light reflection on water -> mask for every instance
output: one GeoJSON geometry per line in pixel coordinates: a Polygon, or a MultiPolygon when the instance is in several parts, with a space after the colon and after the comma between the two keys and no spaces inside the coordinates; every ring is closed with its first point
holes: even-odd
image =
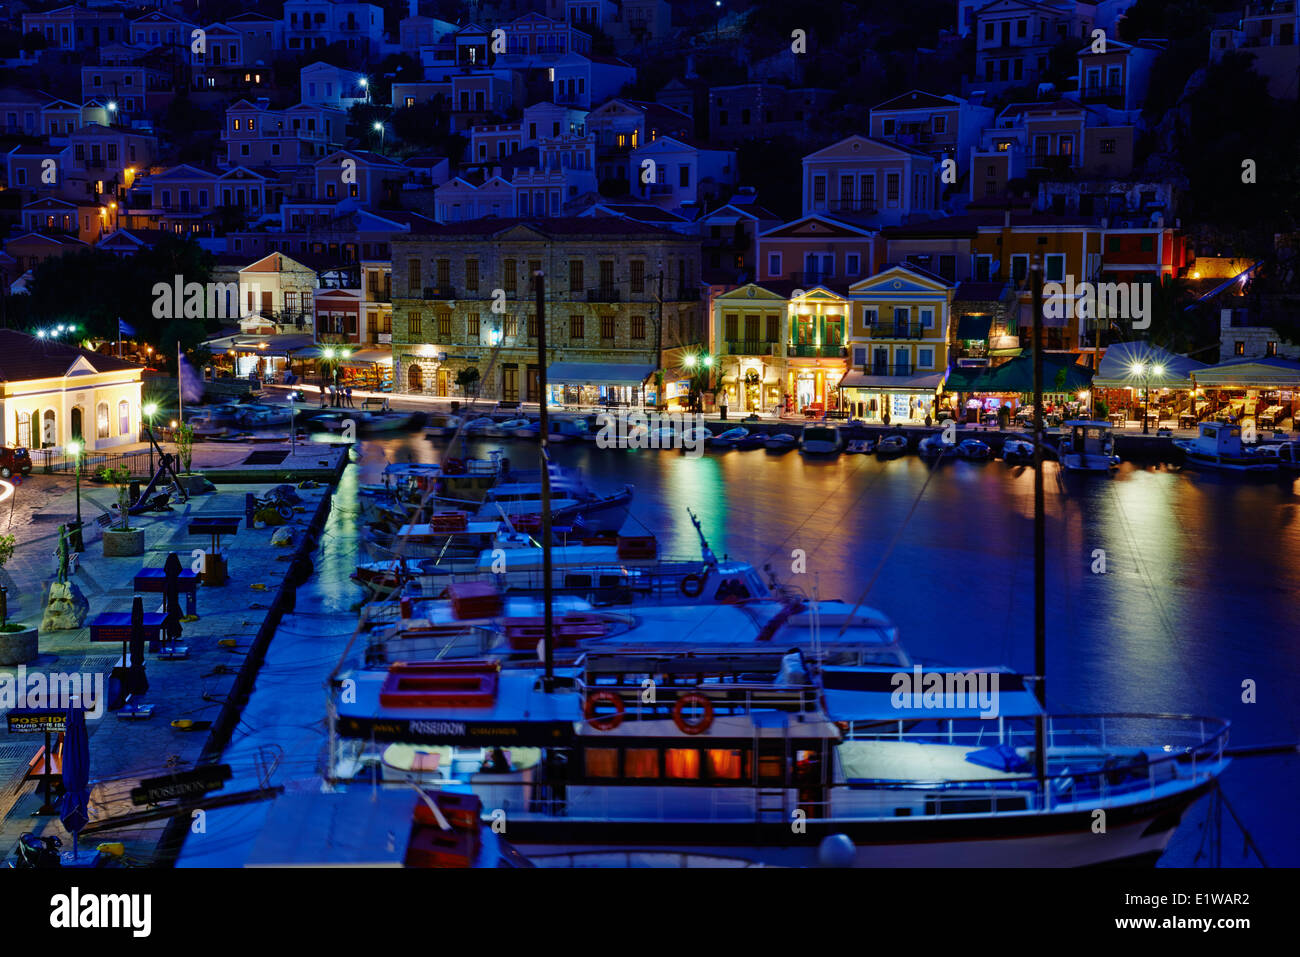
{"type": "MultiPolygon", "coordinates": [[[[1300,741],[1299,651],[1300,537],[1300,481],[1259,482],[1126,464],[1111,478],[1065,476],[1049,463],[1046,473],[1049,704],[1057,711],[1160,712],[1223,716],[1233,720],[1233,744],[1300,741]],[[1242,703],[1245,680],[1257,682],[1257,704],[1242,703]],[[1095,573],[1097,548],[1105,552],[1105,573],[1095,573]]],[[[582,468],[590,486],[603,492],[635,484],[629,531],[654,530],[666,555],[698,555],[698,541],[685,510],[694,509],[714,550],[761,565],[770,562],[781,577],[789,579],[793,549],[805,551],[809,576],[797,582],[810,592],[814,576],[821,596],[856,600],[876,575],[866,602],[897,621],[906,647],[918,659],[970,665],[1004,663],[1028,672],[1033,664],[1033,470],[994,463],[945,462],[917,500],[931,470],[915,455],[888,462],[851,454],[827,461],[755,451],[687,456],[675,451],[606,451],[575,443],[551,446],[554,462],[582,468]]],[[[1293,810],[1300,783],[1300,760],[1291,756],[1238,759],[1225,778],[1225,790],[1272,865],[1300,865],[1300,828],[1293,810]]],[[[418,436],[361,445],[360,481],[376,481],[385,461],[436,461],[444,448],[418,436]]],[[[1191,863],[1205,802],[1187,816],[1164,863],[1191,863]]],[[[501,447],[517,469],[535,467],[538,447],[531,442],[470,442],[469,455],[501,447]]],[[[1223,841],[1225,865],[1241,849],[1238,837],[1223,841]]]]}

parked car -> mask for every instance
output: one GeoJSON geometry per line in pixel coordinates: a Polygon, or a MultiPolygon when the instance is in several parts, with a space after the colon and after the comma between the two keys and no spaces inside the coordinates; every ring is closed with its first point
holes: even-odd
{"type": "Polygon", "coordinates": [[[33,465],[29,451],[24,447],[1,447],[0,452],[0,477],[8,478],[16,472],[23,475],[29,474],[32,470],[33,465]]]}

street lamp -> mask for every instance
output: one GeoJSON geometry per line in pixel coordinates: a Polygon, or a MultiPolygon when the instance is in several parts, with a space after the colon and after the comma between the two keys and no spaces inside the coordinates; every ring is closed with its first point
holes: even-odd
{"type": "Polygon", "coordinates": [[[376,131],[380,133],[380,151],[382,154],[383,148],[384,137],[385,131],[385,124],[381,121],[375,121],[372,128],[376,131]]]}
{"type": "Polygon", "coordinates": [[[85,446],[80,440],[74,439],[66,443],[65,450],[73,456],[74,464],[76,495],[76,515],[75,526],[71,538],[71,543],[74,550],[80,552],[84,551],[84,546],[82,532],[82,520],[80,504],[80,475],[81,457],[85,446]]]}
{"type": "Polygon", "coordinates": [[[154,417],[158,410],[158,405],[154,402],[148,402],[143,406],[142,410],[149,424],[149,433],[150,475],[152,475],[154,470],[153,449],[153,435],[152,430],[154,417]]]}
{"type": "Polygon", "coordinates": [[[1139,361],[1132,366],[1132,371],[1143,380],[1143,400],[1142,427],[1144,435],[1149,433],[1148,415],[1149,407],[1149,387],[1150,379],[1153,375],[1158,378],[1164,375],[1164,366],[1158,363],[1151,365],[1139,361]]]}
{"type": "Polygon", "coordinates": [[[362,76],[359,80],[360,87],[364,90],[367,103],[370,102],[370,91],[368,77],[362,76]]]}

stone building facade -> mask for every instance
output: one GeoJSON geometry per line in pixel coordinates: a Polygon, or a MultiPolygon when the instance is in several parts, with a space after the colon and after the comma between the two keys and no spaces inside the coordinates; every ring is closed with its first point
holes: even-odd
{"type": "Polygon", "coordinates": [[[486,219],[436,226],[425,232],[394,236],[392,247],[392,332],[395,392],[403,393],[538,402],[537,320],[532,276],[539,268],[545,275],[548,386],[568,388],[551,392],[554,400],[591,403],[643,401],[656,367],[656,347],[664,351],[663,369],[675,367],[677,354],[704,341],[703,306],[700,300],[700,240],[616,219],[575,218],[534,220],[486,219]],[[479,372],[477,384],[457,383],[458,374],[471,367],[479,372]],[[662,339],[656,333],[662,315],[662,339]]]}

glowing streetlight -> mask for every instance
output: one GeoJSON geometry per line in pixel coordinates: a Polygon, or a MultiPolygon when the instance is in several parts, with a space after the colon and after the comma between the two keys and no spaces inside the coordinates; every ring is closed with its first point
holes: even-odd
{"type": "Polygon", "coordinates": [[[385,124],[381,121],[375,121],[372,126],[372,129],[380,134],[380,152],[382,152],[385,132],[385,124]]]}
{"type": "Polygon", "coordinates": [[[150,436],[150,474],[152,475],[154,469],[153,450],[153,439],[152,432],[153,420],[158,410],[158,406],[156,402],[148,402],[143,405],[142,410],[149,424],[150,436]]]}

